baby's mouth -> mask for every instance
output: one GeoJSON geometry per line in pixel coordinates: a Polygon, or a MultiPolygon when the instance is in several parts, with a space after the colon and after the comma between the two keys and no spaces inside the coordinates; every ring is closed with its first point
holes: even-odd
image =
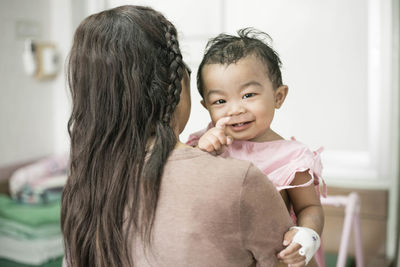
{"type": "Polygon", "coordinates": [[[250,126],[247,126],[254,121],[256,120],[250,115],[252,114],[244,113],[246,114],[242,114],[235,116],[229,116],[223,117],[218,120],[215,125],[215,127],[222,129],[226,126],[230,126],[234,129],[239,130],[250,126]]]}
{"type": "Polygon", "coordinates": [[[230,125],[234,127],[239,127],[250,123],[250,121],[246,122],[244,122],[232,124],[230,125]]]}

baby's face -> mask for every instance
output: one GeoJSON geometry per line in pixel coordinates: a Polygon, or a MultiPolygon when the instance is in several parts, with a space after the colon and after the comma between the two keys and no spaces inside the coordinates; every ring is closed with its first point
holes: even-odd
{"type": "Polygon", "coordinates": [[[275,92],[271,81],[268,76],[268,71],[262,62],[254,56],[248,56],[231,65],[211,64],[205,65],[202,70],[204,99],[202,103],[208,110],[214,125],[220,118],[229,116],[232,117],[231,123],[225,128],[226,134],[230,135],[236,140],[247,140],[259,142],[267,141],[271,133],[270,126],[274,116],[275,108],[278,108],[275,99],[275,92]]]}

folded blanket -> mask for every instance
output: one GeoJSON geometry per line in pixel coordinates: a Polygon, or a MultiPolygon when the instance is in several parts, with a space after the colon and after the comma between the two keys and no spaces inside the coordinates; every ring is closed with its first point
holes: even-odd
{"type": "Polygon", "coordinates": [[[30,205],[18,203],[13,200],[7,196],[0,194],[0,217],[6,219],[21,223],[30,226],[34,227],[49,224],[60,224],[60,202],[55,202],[47,204],[39,205],[30,205]]]}
{"type": "Polygon", "coordinates": [[[59,258],[54,259],[39,265],[35,265],[19,263],[11,260],[4,259],[0,259],[0,266],[3,267],[58,267],[62,266],[62,263],[63,257],[59,257],[59,258]]]}
{"type": "Polygon", "coordinates": [[[35,265],[40,265],[52,259],[58,258],[63,255],[63,243],[61,235],[50,238],[44,239],[21,240],[9,237],[9,236],[0,235],[0,258],[4,258],[21,263],[35,265]]]}
{"type": "Polygon", "coordinates": [[[49,204],[35,205],[23,204],[19,203],[7,196],[0,194],[0,258],[3,258],[20,263],[35,265],[39,265],[63,255],[63,248],[62,235],[60,227],[60,201],[49,204]]]}
{"type": "Polygon", "coordinates": [[[0,217],[0,235],[9,236],[18,239],[43,239],[59,235],[61,235],[61,229],[59,223],[52,223],[35,226],[32,226],[14,221],[9,219],[7,219],[0,217]]]}

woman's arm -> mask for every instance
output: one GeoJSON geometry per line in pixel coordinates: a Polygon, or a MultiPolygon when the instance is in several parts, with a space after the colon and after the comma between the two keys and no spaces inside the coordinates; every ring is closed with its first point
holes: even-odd
{"type": "Polygon", "coordinates": [[[240,226],[243,248],[251,252],[258,263],[258,266],[275,266],[277,253],[283,249],[283,236],[293,224],[285,205],[280,195],[270,180],[257,168],[251,165],[248,171],[243,184],[240,201],[240,226]]]}

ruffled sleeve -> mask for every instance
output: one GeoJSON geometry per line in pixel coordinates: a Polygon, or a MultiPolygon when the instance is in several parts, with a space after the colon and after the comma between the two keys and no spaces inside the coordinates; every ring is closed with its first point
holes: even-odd
{"type": "Polygon", "coordinates": [[[250,161],[266,174],[278,190],[300,187],[305,187],[314,184],[319,195],[326,196],[326,186],[322,176],[322,165],[320,155],[324,148],[313,151],[303,144],[293,139],[291,140],[279,140],[259,143],[247,141],[234,141],[229,148],[229,156],[240,159],[250,161]],[[306,171],[310,174],[310,180],[303,184],[299,185],[291,185],[295,177],[296,173],[306,171]],[[322,193],[319,187],[322,185],[322,193]]]}
{"type": "MultiPolygon", "coordinates": [[[[323,168],[320,155],[323,150],[322,147],[315,151],[312,151],[302,144],[296,141],[291,141],[296,143],[296,145],[291,147],[293,149],[287,151],[286,157],[287,163],[267,174],[279,191],[285,189],[300,187],[305,187],[314,184],[316,187],[318,195],[323,195],[321,196],[326,197],[326,186],[325,182],[322,177],[322,170],[323,168]],[[297,185],[291,185],[294,179],[296,174],[300,172],[308,172],[310,176],[310,180],[303,184],[297,185]],[[322,193],[320,188],[322,185],[322,193]]],[[[264,172],[266,171],[264,168],[264,172]]]]}

